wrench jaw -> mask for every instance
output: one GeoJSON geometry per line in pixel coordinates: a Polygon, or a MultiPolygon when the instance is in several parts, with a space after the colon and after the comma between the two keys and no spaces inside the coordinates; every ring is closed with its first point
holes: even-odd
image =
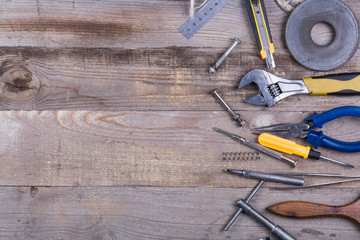
{"type": "MultiPolygon", "coordinates": [[[[259,88],[260,93],[246,100],[245,101],[245,102],[256,105],[263,105],[267,104],[268,106],[269,107],[275,104],[276,102],[274,98],[272,96],[268,88],[268,86],[272,84],[272,78],[268,76],[270,74],[271,76],[271,74],[263,70],[257,69],[255,69],[246,74],[241,81],[239,87],[237,88],[242,88],[252,83],[255,83],[259,88]]],[[[277,76],[272,75],[275,77],[277,76]]]]}
{"type": "Polygon", "coordinates": [[[289,96],[299,94],[310,94],[303,80],[290,80],[281,78],[267,72],[263,70],[257,69],[251,71],[244,76],[240,83],[239,88],[241,88],[251,83],[255,83],[259,88],[260,93],[244,101],[255,105],[263,105],[267,104],[268,108],[272,106],[279,101],[289,96]]]}

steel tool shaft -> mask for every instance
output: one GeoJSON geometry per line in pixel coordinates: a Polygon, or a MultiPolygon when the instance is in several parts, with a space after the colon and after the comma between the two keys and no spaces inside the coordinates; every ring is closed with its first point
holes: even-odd
{"type": "Polygon", "coordinates": [[[301,178],[289,177],[282,175],[280,175],[265,173],[258,172],[246,170],[237,170],[225,169],[225,172],[229,172],[229,173],[238,175],[242,176],[246,178],[256,179],[261,180],[275,182],[287,184],[296,185],[300,186],[304,184],[304,179],[301,178]]]}
{"type": "Polygon", "coordinates": [[[354,166],[353,165],[336,160],[323,156],[322,156],[320,152],[315,151],[308,146],[303,146],[299,144],[297,144],[293,141],[286,139],[267,133],[262,133],[261,135],[260,133],[258,140],[260,144],[269,148],[273,149],[290,154],[294,154],[300,156],[301,156],[306,159],[308,158],[311,159],[317,160],[322,159],[335,163],[342,165],[346,167],[354,168],[354,166]]]}
{"type": "Polygon", "coordinates": [[[257,150],[274,158],[280,160],[284,161],[290,164],[294,167],[296,166],[297,160],[294,160],[285,156],[282,154],[262,146],[261,145],[254,142],[246,139],[240,136],[232,134],[218,128],[215,128],[214,126],[213,130],[214,130],[225,135],[230,137],[234,140],[240,142],[245,145],[252,148],[257,150]]]}
{"type": "MultiPolygon", "coordinates": [[[[255,195],[261,187],[265,181],[261,180],[252,191],[248,196],[245,201],[245,202],[249,203],[251,200],[255,195]]],[[[227,224],[224,229],[224,231],[227,231],[238,217],[243,210],[244,209],[240,208],[238,210],[227,224]]]]}
{"type": "Polygon", "coordinates": [[[279,226],[273,223],[261,214],[255,210],[252,206],[242,199],[236,204],[242,209],[243,209],[246,214],[254,218],[259,222],[262,224],[271,231],[271,233],[279,239],[282,240],[296,240],[296,238],[291,235],[279,226]]]}

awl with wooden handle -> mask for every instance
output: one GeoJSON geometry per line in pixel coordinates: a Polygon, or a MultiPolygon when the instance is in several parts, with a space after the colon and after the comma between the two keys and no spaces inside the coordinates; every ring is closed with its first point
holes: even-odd
{"type": "Polygon", "coordinates": [[[320,217],[328,216],[331,217],[343,217],[351,220],[356,223],[360,226],[360,198],[355,201],[351,203],[345,205],[339,206],[334,206],[316,203],[301,201],[290,201],[278,203],[270,206],[266,208],[266,209],[275,214],[287,217],[299,218],[320,217]]]}

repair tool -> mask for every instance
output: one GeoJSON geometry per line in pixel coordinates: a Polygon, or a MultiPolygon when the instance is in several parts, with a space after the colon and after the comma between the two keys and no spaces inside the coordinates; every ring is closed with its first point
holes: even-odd
{"type": "Polygon", "coordinates": [[[268,207],[266,209],[275,214],[287,217],[299,218],[318,217],[322,217],[326,216],[333,217],[343,217],[353,221],[360,226],[360,197],[357,200],[351,203],[345,205],[339,206],[335,206],[327,205],[316,203],[301,201],[290,201],[278,203],[268,207]]]}
{"type": "Polygon", "coordinates": [[[246,7],[249,17],[252,28],[259,47],[261,58],[266,60],[267,67],[271,69],[275,68],[275,64],[273,56],[274,50],[274,46],[271,35],[270,28],[268,21],[265,7],[264,0],[245,0],[246,7]]]}
{"type": "MultiPolygon", "coordinates": [[[[262,180],[260,180],[258,184],[255,187],[250,193],[246,199],[245,202],[249,203],[251,200],[255,195],[261,187],[263,185],[264,181],[262,180]]],[[[224,228],[224,231],[227,231],[238,217],[243,210],[244,209],[240,208],[238,210],[231,219],[226,225],[224,228]]]]}
{"type": "Polygon", "coordinates": [[[215,74],[217,71],[219,67],[224,61],[228,56],[233,49],[239,44],[241,43],[239,39],[237,38],[235,38],[233,43],[226,51],[221,57],[214,65],[209,67],[209,72],[213,74],[215,74]]]}
{"type": "Polygon", "coordinates": [[[223,152],[222,155],[222,160],[258,160],[260,159],[260,153],[256,151],[251,151],[253,152],[223,152]]]}
{"type": "Polygon", "coordinates": [[[302,138],[306,138],[306,141],[312,144],[316,148],[321,146],[344,152],[360,152],[360,141],[356,142],[345,142],[334,139],[324,135],[322,131],[315,131],[310,129],[321,128],[326,123],[338,118],[346,116],[355,116],[360,117],[360,107],[354,106],[345,106],[343,107],[335,108],[321,114],[317,114],[316,111],[313,116],[306,119],[302,122],[297,124],[286,123],[273,125],[254,129],[254,133],[258,134],[263,133],[270,133],[281,137],[290,138],[297,137],[302,138]]]}
{"type": "Polygon", "coordinates": [[[320,77],[305,78],[301,80],[292,80],[281,78],[263,70],[259,69],[255,69],[246,74],[242,79],[239,86],[241,88],[251,83],[254,83],[258,85],[260,93],[246,100],[247,103],[258,105],[262,105],[267,104],[269,108],[277,102],[289,96],[299,94],[322,95],[356,95],[360,94],[360,73],[350,73],[324,76],[320,77]]]}
{"type": "Polygon", "coordinates": [[[279,5],[281,9],[288,13],[291,13],[297,6],[303,2],[307,1],[305,0],[276,0],[277,4],[279,5]]]}
{"type": "Polygon", "coordinates": [[[320,71],[327,71],[335,69],[343,65],[351,59],[355,53],[358,47],[359,29],[357,20],[354,14],[345,4],[338,0],[307,0],[294,9],[288,20],[286,27],[286,34],[285,34],[287,46],[293,56],[299,63],[308,68],[320,71]],[[314,26],[320,23],[325,23],[331,26],[335,35],[332,40],[328,45],[322,46],[315,43],[311,36],[311,32],[314,26]]]}
{"type": "Polygon", "coordinates": [[[240,214],[243,211],[256,219],[266,227],[272,231],[270,232],[279,238],[279,239],[284,240],[291,240],[296,239],[293,237],[288,233],[280,227],[275,225],[255,210],[248,204],[258,191],[260,189],[264,182],[263,180],[260,180],[258,184],[256,186],[251,192],[245,200],[241,199],[237,202],[237,206],[241,207],[238,210],[227,224],[224,229],[224,231],[227,231],[237,218],[240,214]]]}
{"type": "Polygon", "coordinates": [[[282,228],[280,226],[276,225],[269,220],[260,213],[253,208],[252,206],[242,199],[240,199],[237,204],[240,208],[242,208],[244,212],[248,215],[252,217],[262,224],[271,231],[271,233],[279,239],[284,240],[296,240],[296,238],[291,235],[282,228]]]}
{"type": "Polygon", "coordinates": [[[293,141],[283,138],[267,133],[261,133],[258,138],[258,142],[262,145],[275,150],[283,152],[289,154],[294,154],[300,156],[301,156],[306,159],[308,158],[311,159],[317,160],[321,159],[342,165],[347,167],[354,168],[354,166],[353,165],[336,160],[323,156],[322,156],[320,152],[316,151],[315,151],[308,146],[303,146],[299,144],[297,144],[293,141]]]}
{"type": "Polygon", "coordinates": [[[301,186],[297,186],[279,187],[272,187],[272,189],[284,190],[293,189],[306,188],[317,187],[333,185],[349,182],[358,181],[360,181],[360,176],[347,176],[339,174],[316,173],[289,173],[279,172],[275,172],[271,174],[290,176],[297,176],[322,177],[342,178],[345,178],[342,180],[334,181],[330,182],[326,182],[315,184],[309,184],[301,186]]]}
{"type": "Polygon", "coordinates": [[[246,121],[241,119],[239,114],[236,114],[230,107],[221,97],[217,91],[219,90],[214,90],[212,93],[212,94],[215,98],[219,100],[223,107],[233,116],[234,120],[238,122],[240,126],[240,127],[244,125],[246,122],[246,121]]]}
{"type": "Polygon", "coordinates": [[[290,164],[294,167],[296,166],[297,160],[294,160],[282,154],[272,150],[264,147],[254,142],[244,138],[240,136],[229,133],[218,128],[213,128],[213,130],[214,130],[225,135],[230,137],[234,140],[239,142],[249,147],[259,151],[272,157],[279,160],[282,160],[290,164]]]}
{"type": "Polygon", "coordinates": [[[204,6],[199,9],[195,14],[195,15],[186,21],[179,29],[180,32],[188,39],[189,39],[199,30],[214,16],[230,1],[228,0],[208,0],[204,6]]]}
{"type": "Polygon", "coordinates": [[[245,177],[245,178],[256,179],[261,180],[274,182],[287,184],[301,186],[304,184],[304,179],[300,178],[290,177],[283,175],[279,175],[268,173],[264,173],[247,170],[241,170],[225,169],[225,172],[245,177]]]}

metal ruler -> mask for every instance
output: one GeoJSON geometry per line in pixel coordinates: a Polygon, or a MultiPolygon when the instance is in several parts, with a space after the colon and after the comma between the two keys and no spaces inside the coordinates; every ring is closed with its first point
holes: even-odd
{"type": "Polygon", "coordinates": [[[206,4],[199,10],[197,12],[194,16],[186,21],[179,29],[180,32],[188,39],[189,39],[199,30],[214,16],[231,0],[208,0],[206,4]]]}

